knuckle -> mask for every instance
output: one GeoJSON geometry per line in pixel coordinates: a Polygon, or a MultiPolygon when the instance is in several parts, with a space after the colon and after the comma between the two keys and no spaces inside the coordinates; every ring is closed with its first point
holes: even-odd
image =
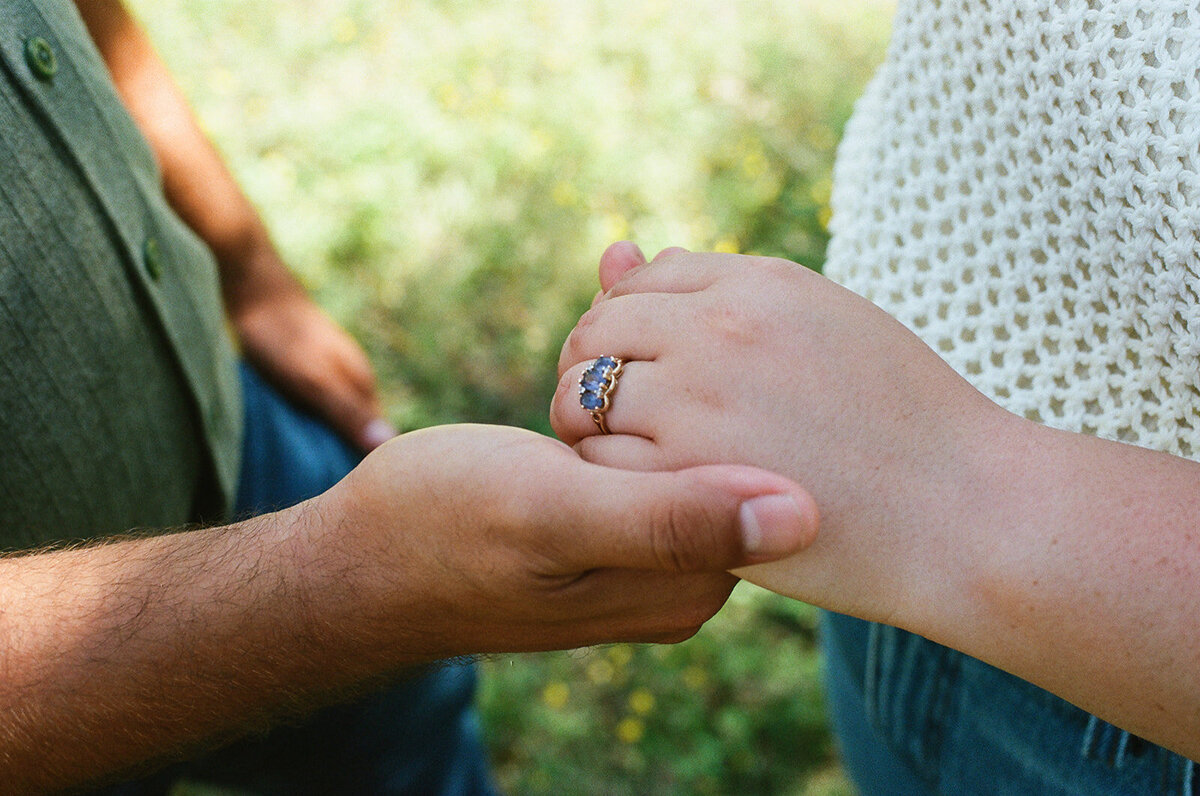
{"type": "Polygon", "coordinates": [[[678,500],[669,500],[660,509],[653,525],[653,548],[656,559],[663,570],[677,572],[694,572],[706,568],[709,564],[706,550],[717,530],[714,518],[709,512],[678,500]]]}
{"type": "Polygon", "coordinates": [[[699,631],[702,625],[693,626],[664,632],[657,634],[650,639],[651,643],[664,644],[678,644],[686,641],[694,637],[699,631]]]}
{"type": "Polygon", "coordinates": [[[730,346],[736,348],[752,347],[761,344],[771,332],[765,319],[757,317],[746,308],[724,298],[720,298],[705,305],[699,311],[699,320],[712,337],[718,341],[718,345],[730,346]]]}
{"type": "Polygon", "coordinates": [[[562,438],[564,434],[570,427],[567,411],[570,406],[570,402],[576,390],[576,380],[571,373],[566,372],[559,379],[550,408],[550,421],[552,429],[562,438]]]}
{"type": "Polygon", "coordinates": [[[580,333],[577,325],[568,334],[564,342],[559,356],[558,369],[560,374],[564,374],[573,365],[578,361],[578,351],[581,346],[579,340],[580,333]]]}
{"type": "Polygon", "coordinates": [[[648,616],[638,637],[646,641],[661,643],[677,643],[691,638],[722,608],[738,579],[732,575],[722,572],[693,575],[674,576],[658,584],[664,598],[654,602],[658,609],[648,616]]]}
{"type": "Polygon", "coordinates": [[[714,577],[713,583],[700,598],[695,601],[696,608],[698,612],[697,619],[702,624],[717,614],[724,606],[737,580],[734,576],[723,573],[714,577]]]}
{"type": "Polygon", "coordinates": [[[673,572],[689,572],[689,557],[693,554],[688,550],[691,546],[687,531],[689,523],[688,511],[677,501],[670,501],[659,509],[652,527],[652,542],[655,559],[662,570],[673,572]]]}
{"type": "Polygon", "coordinates": [[[755,265],[766,275],[773,278],[782,279],[795,278],[797,274],[803,267],[791,261],[776,257],[762,257],[755,260],[755,265]]]}
{"type": "Polygon", "coordinates": [[[695,602],[682,608],[670,617],[669,622],[657,630],[656,637],[666,643],[677,643],[688,639],[696,635],[703,626],[721,607],[724,603],[724,597],[717,601],[711,599],[695,602]]]}
{"type": "Polygon", "coordinates": [[[560,363],[561,369],[565,369],[585,358],[583,354],[585,344],[589,336],[589,330],[596,325],[599,309],[599,305],[588,310],[580,317],[575,326],[568,335],[564,343],[560,363]]]}
{"type": "Polygon", "coordinates": [[[680,625],[679,630],[694,635],[716,612],[720,608],[720,604],[714,605],[710,604],[698,605],[693,606],[680,617],[680,625]]]}

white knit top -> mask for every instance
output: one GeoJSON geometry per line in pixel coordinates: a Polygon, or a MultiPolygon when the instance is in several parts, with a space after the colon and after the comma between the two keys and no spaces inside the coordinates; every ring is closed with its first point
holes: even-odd
{"type": "Polygon", "coordinates": [[[1012,411],[1051,425],[1200,459],[1200,4],[1170,0],[901,0],[886,61],[857,106],[837,157],[827,274],[895,315],[987,395],[1012,411]]]}

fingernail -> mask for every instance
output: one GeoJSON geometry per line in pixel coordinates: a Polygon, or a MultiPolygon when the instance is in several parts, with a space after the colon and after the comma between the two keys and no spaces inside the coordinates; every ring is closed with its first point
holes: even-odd
{"type": "Polygon", "coordinates": [[[808,536],[808,523],[795,499],[788,494],[775,494],[752,498],[742,503],[739,509],[739,516],[744,550],[750,556],[761,559],[775,559],[797,550],[808,536]]]}
{"type": "Polygon", "coordinates": [[[398,431],[389,423],[382,419],[376,419],[369,423],[362,431],[361,438],[363,443],[367,448],[372,449],[378,447],[392,438],[398,435],[398,431]]]}

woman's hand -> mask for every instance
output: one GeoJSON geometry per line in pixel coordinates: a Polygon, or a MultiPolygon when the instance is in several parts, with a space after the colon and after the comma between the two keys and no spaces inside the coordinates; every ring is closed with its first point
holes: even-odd
{"type": "Polygon", "coordinates": [[[796,559],[738,572],[772,589],[872,619],[894,620],[955,581],[951,557],[934,548],[949,545],[962,520],[980,510],[978,485],[989,470],[987,441],[997,439],[1010,416],[979,394],[908,330],[872,304],[803,267],[778,259],[668,251],[647,265],[627,246],[610,249],[601,264],[602,284],[607,288],[566,341],[560,362],[560,382],[550,417],[556,433],[589,460],[611,466],[649,470],[674,469],[716,462],[753,463],[803,483],[819,501],[823,532],[813,547],[796,559]],[[579,377],[592,359],[609,353],[627,360],[605,419],[612,435],[602,435],[577,398],[579,377]]]}
{"type": "Polygon", "coordinates": [[[552,418],[556,432],[588,459],[605,465],[656,470],[716,462],[753,463],[794,479],[811,492],[822,513],[821,533],[810,548],[785,560],[737,571],[749,580],[831,609],[906,628],[1022,677],[1123,728],[1194,758],[1200,753],[1200,689],[1196,688],[1200,644],[1194,631],[1200,583],[1200,465],[1177,457],[1042,426],[1001,410],[966,383],[914,335],[872,304],[803,268],[781,260],[670,251],[646,265],[637,250],[624,243],[609,249],[601,265],[602,293],[564,345],[552,418]],[[588,361],[605,353],[627,359],[605,420],[613,435],[602,436],[579,403],[577,382],[588,361]]]}

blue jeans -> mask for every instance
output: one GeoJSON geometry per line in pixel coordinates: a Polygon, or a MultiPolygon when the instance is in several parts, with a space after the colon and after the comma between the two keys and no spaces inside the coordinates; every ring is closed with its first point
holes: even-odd
{"type": "Polygon", "coordinates": [[[821,621],[826,660],[826,685],[831,716],[846,768],[864,796],[928,796],[932,794],[1045,794],[1081,796],[1108,796],[1118,794],[1194,794],[1200,792],[1200,780],[1193,762],[1116,728],[1037,687],[972,658],[905,631],[826,612],[821,621]]]}
{"type": "MultiPolygon", "coordinates": [[[[409,794],[425,796],[462,796],[494,793],[474,709],[475,671],[469,664],[446,664],[425,669],[385,691],[319,711],[301,724],[284,726],[144,779],[105,791],[108,796],[144,796],[167,793],[179,781],[210,784],[256,794],[409,794]]],[[[346,475],[361,457],[319,421],[293,408],[245,364],[241,369],[246,421],[242,471],[235,516],[244,517],[292,505],[322,492],[346,475]]]]}

